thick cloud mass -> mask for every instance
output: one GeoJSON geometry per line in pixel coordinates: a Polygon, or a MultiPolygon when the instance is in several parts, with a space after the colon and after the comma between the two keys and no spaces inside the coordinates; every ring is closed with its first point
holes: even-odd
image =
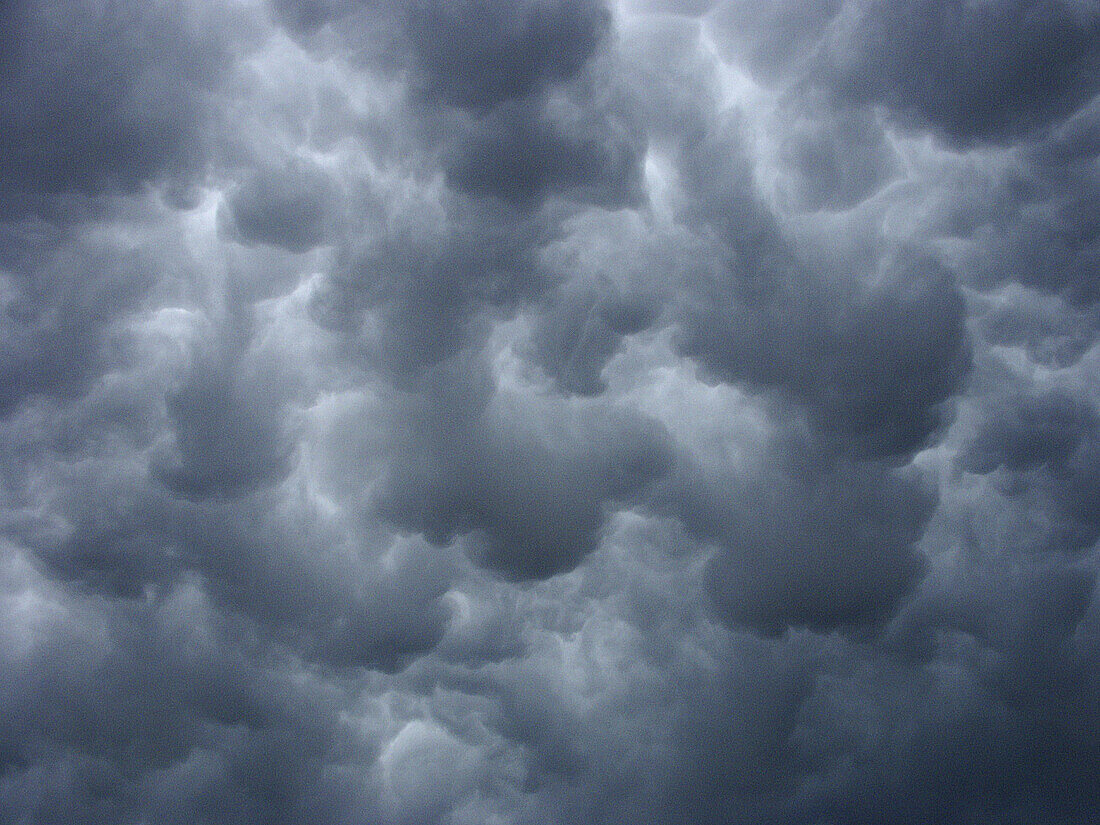
{"type": "Polygon", "coordinates": [[[410,3],[407,15],[410,38],[429,93],[452,105],[481,108],[493,106],[509,99],[537,93],[548,85],[571,77],[594,52],[610,19],[610,12],[597,0],[523,0],[517,3],[501,3],[494,0],[465,0],[455,3],[438,0],[420,0],[410,3]]]}
{"type": "Polygon", "coordinates": [[[0,0],[0,823],[544,825],[1100,822],[1100,223],[1100,8],[1085,0],[416,0],[0,0]]]}

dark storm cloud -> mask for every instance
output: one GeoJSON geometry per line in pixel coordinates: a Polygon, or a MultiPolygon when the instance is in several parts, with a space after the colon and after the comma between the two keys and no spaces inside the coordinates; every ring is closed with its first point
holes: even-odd
{"type": "Polygon", "coordinates": [[[259,378],[248,376],[238,360],[231,356],[228,364],[197,364],[185,384],[165,398],[168,415],[173,425],[171,441],[158,450],[153,460],[154,472],[172,489],[188,497],[197,498],[233,494],[285,475],[290,459],[290,448],[280,416],[280,400],[268,386],[257,386],[259,378]]]}
{"type": "Polygon", "coordinates": [[[211,91],[231,65],[233,43],[228,34],[234,28],[247,37],[248,19],[223,6],[185,3],[155,4],[125,2],[89,3],[7,2],[0,11],[0,100],[0,184],[5,188],[5,212],[36,203],[40,195],[74,192],[90,195],[109,190],[131,192],[162,178],[172,180],[201,174],[207,137],[203,125],[211,91]]]}
{"type": "Polygon", "coordinates": [[[1040,295],[1014,284],[1004,292],[979,322],[984,338],[994,344],[1021,347],[1033,362],[1057,368],[1069,367],[1079,361],[1089,348],[1097,325],[1096,306],[1072,306],[1056,295],[1040,295]]]}
{"type": "Polygon", "coordinates": [[[787,193],[790,200],[808,210],[851,208],[872,195],[898,174],[897,156],[889,145],[882,130],[869,111],[850,111],[838,118],[829,106],[817,105],[806,106],[800,102],[789,109],[781,107],[774,117],[784,125],[777,152],[791,179],[787,193]]]}
{"type": "Polygon", "coordinates": [[[120,253],[95,226],[80,225],[70,230],[43,222],[31,221],[5,226],[2,260],[4,285],[2,326],[3,338],[0,348],[0,409],[9,411],[26,397],[40,394],[70,396],[85,391],[100,361],[107,326],[140,299],[156,278],[154,258],[147,253],[120,253]]]}
{"type": "Polygon", "coordinates": [[[764,4],[735,1],[712,5],[707,21],[717,34],[716,45],[759,77],[774,82],[810,60],[817,51],[819,39],[844,6],[843,0],[811,0],[804,2],[785,0],[764,4]]]}
{"type": "Polygon", "coordinates": [[[838,295],[830,283],[814,284],[803,274],[782,273],[783,281],[762,286],[763,295],[739,299],[735,291],[756,290],[755,284],[744,288],[733,279],[717,298],[689,309],[690,326],[683,345],[721,378],[747,380],[762,386],[777,386],[792,393],[810,407],[813,417],[827,430],[856,438],[862,451],[887,455],[915,449],[943,423],[943,406],[966,371],[968,354],[963,329],[964,308],[961,295],[949,274],[933,260],[903,250],[879,264],[884,269],[869,286],[843,284],[838,295]]]}
{"type": "Polygon", "coordinates": [[[829,0],[818,2],[248,0],[54,3],[0,3],[0,615],[0,821],[28,823],[563,823],[1088,822],[1098,818],[1100,446],[1097,243],[1100,16],[1088,2],[829,0]]]}
{"type": "Polygon", "coordinates": [[[494,195],[522,207],[536,204],[549,194],[561,194],[612,208],[638,198],[638,141],[620,125],[606,120],[580,124],[554,123],[546,114],[531,110],[530,103],[502,104],[493,114],[475,120],[468,134],[451,144],[447,179],[458,189],[480,195],[494,195]]]}
{"type": "MultiPolygon", "coordinates": [[[[408,50],[407,57],[395,58],[411,67],[415,92],[447,105],[484,111],[510,99],[536,95],[576,74],[597,49],[611,27],[611,12],[601,0],[525,0],[516,4],[494,0],[466,0],[456,3],[426,0],[405,4],[377,0],[276,0],[272,4],[276,19],[296,33],[311,35],[325,25],[339,31],[352,42],[361,42],[355,29],[365,21],[384,29],[395,27],[408,50]]],[[[359,53],[361,58],[374,53],[359,53]]]]}
{"type": "Polygon", "coordinates": [[[291,163],[285,169],[253,170],[230,198],[227,213],[227,229],[230,236],[238,238],[245,243],[262,243],[278,246],[293,252],[304,252],[323,243],[326,237],[326,211],[336,197],[332,187],[322,171],[301,163],[291,163]]]}
{"type": "Polygon", "coordinates": [[[442,139],[448,180],[456,189],[483,196],[495,196],[517,206],[535,207],[548,195],[561,194],[610,206],[639,198],[637,166],[642,148],[640,134],[599,99],[607,79],[597,74],[575,84],[610,33],[611,13],[599,0],[538,0],[516,4],[491,0],[456,3],[431,1],[408,4],[346,3],[279,6],[280,18],[294,30],[307,32],[329,23],[350,43],[357,44],[365,13],[371,21],[384,20],[409,57],[394,60],[388,47],[358,48],[361,59],[402,66],[412,77],[412,96],[421,108],[426,130],[442,139]]]}
{"type": "Polygon", "coordinates": [[[610,24],[610,13],[600,0],[527,0],[517,3],[482,0],[454,3],[426,0],[411,3],[406,13],[410,38],[424,76],[426,91],[447,103],[469,108],[488,108],[509,99],[541,91],[546,86],[572,77],[592,54],[610,24]]]}
{"type": "Polygon", "coordinates": [[[685,512],[685,523],[707,527],[722,547],[708,568],[710,593],[721,614],[729,620],[773,633],[791,625],[818,628],[857,627],[887,620],[922,575],[925,562],[914,546],[936,501],[922,483],[874,464],[849,463],[817,453],[812,445],[795,443],[776,445],[765,473],[741,482],[724,478],[730,488],[717,487],[701,513],[685,512]]]}
{"type": "Polygon", "coordinates": [[[951,140],[966,143],[978,140],[1005,141],[1056,122],[1090,99],[1100,89],[1100,14],[1092,5],[1061,0],[969,3],[959,2],[869,3],[855,13],[853,31],[845,31],[826,61],[835,68],[840,94],[855,101],[869,100],[885,104],[904,122],[928,123],[942,131],[951,140]]]}
{"type": "Polygon", "coordinates": [[[1021,539],[1037,532],[1038,546],[1073,552],[1091,547],[1100,535],[1100,481],[1097,477],[1100,423],[1093,405],[1087,398],[1056,387],[992,400],[982,409],[982,419],[974,437],[959,454],[958,461],[964,470],[986,476],[1001,495],[1019,502],[1025,513],[1044,514],[1032,527],[1018,530],[1021,539]]]}
{"type": "Polygon", "coordinates": [[[604,291],[586,284],[582,287],[568,285],[546,302],[546,311],[538,319],[532,334],[532,355],[564,390],[582,395],[598,394],[605,386],[601,373],[608,360],[620,347],[623,337],[647,329],[655,320],[656,308],[651,298],[621,295],[617,290],[604,291]]]}
{"type": "Polygon", "coordinates": [[[433,376],[430,389],[396,405],[393,432],[400,441],[371,504],[387,519],[402,527],[419,530],[438,543],[469,532],[474,555],[480,563],[514,579],[542,578],[572,569],[597,545],[606,507],[632,499],[648,484],[668,471],[671,449],[661,427],[642,418],[566,401],[534,403],[512,393],[499,393],[489,397],[459,383],[470,378],[469,374],[433,376]]]}
{"type": "Polygon", "coordinates": [[[1013,282],[1058,295],[1080,307],[1095,305],[1098,296],[1094,271],[1100,255],[1095,205],[1100,194],[1100,186],[1095,163],[1098,113],[1095,99],[1049,132],[1044,138],[1019,145],[1007,158],[1008,162],[983,172],[976,181],[988,194],[978,198],[978,189],[961,188],[946,219],[954,225],[954,231],[975,241],[962,257],[967,277],[983,285],[999,282],[1013,282]]]}
{"type": "Polygon", "coordinates": [[[882,104],[901,125],[931,128],[955,144],[1010,141],[1057,123],[1087,102],[1100,88],[1100,16],[1092,5],[1068,0],[1000,0],[978,3],[949,0],[894,2],[890,0],[825,0],[808,4],[785,2],[765,5],[737,2],[723,4],[710,14],[721,47],[742,61],[764,81],[826,87],[845,105],[882,104]]]}
{"type": "MultiPolygon", "coordinates": [[[[388,221],[394,224],[391,231],[380,233],[369,223],[364,237],[354,237],[336,251],[336,263],[324,284],[313,294],[313,309],[318,322],[342,335],[350,354],[361,364],[412,378],[452,357],[477,365],[466,348],[485,339],[489,311],[511,308],[542,293],[552,281],[536,258],[537,247],[547,228],[506,206],[473,204],[447,197],[441,202],[416,202],[393,205],[388,221]]],[[[471,390],[479,377],[470,377],[471,390]]]]}
{"type": "Polygon", "coordinates": [[[5,562],[6,598],[32,593],[38,604],[58,606],[52,615],[16,611],[13,632],[17,643],[4,649],[3,705],[10,710],[3,726],[3,818],[41,822],[88,822],[144,816],[159,822],[180,822],[196,816],[215,816],[224,822],[289,821],[304,787],[312,784],[338,722],[335,713],[340,694],[293,678],[290,670],[257,667],[246,642],[247,630],[213,612],[196,583],[183,581],[151,606],[63,595],[43,584],[25,561],[9,554],[5,562]]]}

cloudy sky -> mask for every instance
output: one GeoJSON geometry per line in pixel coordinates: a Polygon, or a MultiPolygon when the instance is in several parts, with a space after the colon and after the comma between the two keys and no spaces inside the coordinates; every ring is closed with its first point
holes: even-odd
{"type": "Polygon", "coordinates": [[[598,825],[1084,824],[1100,818],[1100,4],[1080,0],[0,0],[0,823],[151,825],[598,825]]]}

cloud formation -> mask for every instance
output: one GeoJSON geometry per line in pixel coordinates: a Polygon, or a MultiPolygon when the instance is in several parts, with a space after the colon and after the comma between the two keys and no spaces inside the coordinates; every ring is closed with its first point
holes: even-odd
{"type": "Polygon", "coordinates": [[[198,0],[0,2],[0,614],[0,823],[596,823],[1089,822],[1100,816],[1100,606],[1096,580],[1100,549],[1100,11],[1078,0],[621,0],[198,0]]]}

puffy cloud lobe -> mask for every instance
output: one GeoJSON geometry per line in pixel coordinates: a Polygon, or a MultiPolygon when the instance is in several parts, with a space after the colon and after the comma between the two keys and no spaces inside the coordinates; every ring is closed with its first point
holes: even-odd
{"type": "Polygon", "coordinates": [[[983,337],[994,345],[1021,347],[1033,362],[1057,368],[1067,368],[1079,361],[1088,349],[1095,327],[1095,308],[1070,306],[1058,296],[1044,295],[1031,290],[1013,286],[1006,290],[1002,300],[995,303],[979,321],[983,337]]]}
{"type": "Polygon", "coordinates": [[[439,726],[419,721],[411,721],[389,743],[379,758],[387,800],[394,822],[421,822],[440,821],[477,782],[481,771],[481,755],[476,748],[465,745],[439,726]]]}
{"type": "Polygon", "coordinates": [[[382,49],[384,56],[371,49],[358,52],[359,58],[380,58],[385,65],[404,65],[413,72],[415,91],[437,103],[484,112],[507,100],[540,95],[549,87],[572,78],[595,53],[611,26],[611,12],[601,0],[526,0],[517,4],[492,0],[467,0],[457,3],[427,0],[400,5],[383,0],[276,0],[272,3],[277,19],[293,31],[307,36],[330,24],[352,43],[361,44],[360,35],[352,30],[366,18],[377,27],[393,30],[403,52],[395,55],[393,46],[382,49]]]}
{"type": "Polygon", "coordinates": [[[98,817],[145,815],[164,822],[180,821],[202,810],[239,822],[293,816],[294,785],[301,786],[324,752],[335,728],[338,693],[319,684],[296,684],[284,671],[258,666],[237,639],[248,637],[212,610],[196,583],[182,583],[147,610],[140,604],[68,596],[41,580],[16,550],[5,547],[5,600],[14,607],[13,644],[6,644],[2,702],[11,709],[4,726],[4,816],[46,822],[92,822],[98,817]],[[275,760],[271,748],[281,751],[293,742],[295,746],[275,760]]]}
{"type": "Polygon", "coordinates": [[[742,510],[736,523],[724,529],[722,550],[711,567],[711,592],[720,610],[732,620],[773,632],[789,625],[823,628],[865,625],[883,621],[893,614],[899,600],[911,590],[923,571],[923,560],[914,547],[934,502],[918,484],[884,476],[877,468],[855,467],[820,477],[758,478],[764,500],[742,510]]]}
{"type": "Polygon", "coordinates": [[[367,533],[337,517],[311,490],[301,452],[290,449],[286,402],[288,373],[275,368],[262,348],[244,349],[217,336],[201,347],[220,349],[218,364],[200,354],[183,373],[183,385],[173,390],[157,373],[122,372],[68,410],[58,401],[14,420],[9,431],[20,450],[6,458],[16,516],[5,519],[8,531],[19,535],[55,578],[117,598],[138,599],[192,573],[201,577],[216,608],[247,618],[285,642],[293,641],[317,660],[394,669],[413,653],[433,647],[441,637],[447,617],[441,598],[453,573],[449,555],[380,532],[367,533]]]}
{"type": "MultiPolygon", "coordinates": [[[[637,175],[640,136],[597,100],[609,78],[599,76],[577,83],[609,29],[610,13],[601,2],[586,0],[535,0],[521,3],[481,2],[446,3],[431,1],[393,7],[367,5],[357,11],[372,13],[372,23],[384,18],[400,31],[410,60],[406,68],[416,79],[425,131],[442,140],[448,180],[456,189],[480,196],[493,195],[519,207],[537,207],[546,196],[565,195],[605,205],[617,205],[640,197],[637,175]]],[[[303,18],[307,29],[329,19],[354,42],[354,3],[326,9],[309,5],[283,9],[292,19],[303,18]]]]}
{"type": "Polygon", "coordinates": [[[39,195],[73,192],[93,195],[108,190],[131,192],[162,178],[175,180],[202,173],[207,136],[202,125],[208,110],[208,96],[231,64],[231,41],[225,34],[234,27],[247,32],[249,20],[218,4],[150,4],[125,2],[60,4],[44,2],[4,4],[0,29],[3,33],[0,95],[4,99],[0,123],[0,160],[6,212],[35,204],[39,195]]]}
{"type": "Polygon", "coordinates": [[[802,209],[814,211],[821,209],[838,210],[854,207],[885,186],[896,176],[898,169],[897,158],[887,142],[882,128],[867,111],[847,111],[837,115],[826,106],[807,107],[800,101],[793,112],[781,107],[775,116],[780,121],[778,155],[785,180],[781,185],[785,198],[802,209]]]}
{"type": "Polygon", "coordinates": [[[283,169],[254,170],[229,198],[227,212],[229,234],[245,243],[263,243],[281,247],[292,252],[304,252],[323,243],[326,238],[326,215],[335,199],[335,194],[321,171],[306,164],[292,162],[283,169]]]}
{"type": "Polygon", "coordinates": [[[1050,519],[1044,543],[1060,549],[1075,550],[1090,547],[1100,535],[1100,525],[1097,521],[1097,431],[1100,424],[1093,404],[1064,390],[1054,389],[995,401],[984,412],[984,419],[974,437],[958,457],[960,466],[971,473],[991,474],[995,484],[1009,497],[1032,501],[1050,519]]]}
{"type": "Polygon", "coordinates": [[[814,280],[800,271],[756,274],[732,271],[701,300],[693,298],[685,310],[683,347],[719,377],[782,389],[807,405],[813,419],[827,431],[852,440],[861,454],[892,455],[917,449],[943,425],[946,404],[968,367],[969,353],[963,325],[965,304],[952,278],[934,259],[903,249],[885,258],[867,285],[814,280]]]}
{"type": "Polygon", "coordinates": [[[871,3],[853,13],[851,29],[842,33],[828,62],[835,67],[840,94],[856,101],[882,102],[903,120],[933,125],[950,139],[964,144],[981,140],[1002,141],[1028,134],[1068,115],[1098,91],[1100,15],[1086,4],[1056,0],[1037,2],[1010,1],[972,4],[963,2],[871,3]]]}
{"type": "Polygon", "coordinates": [[[652,301],[620,295],[601,295],[596,289],[589,293],[566,287],[556,299],[548,302],[547,311],[537,321],[532,336],[532,353],[565,390],[583,395],[596,395],[606,387],[600,373],[609,358],[617,352],[624,337],[648,328],[655,319],[657,310],[652,301]]]}
{"type": "Polygon", "coordinates": [[[766,82],[827,89],[841,105],[883,104],[901,125],[930,128],[953,143],[1004,142],[1031,135],[1071,114],[1098,92],[1098,17],[1094,8],[1068,0],[1000,0],[973,4],[957,0],[908,3],[885,0],[827,0],[809,5],[785,2],[765,6],[732,1],[711,13],[712,27],[720,46],[766,82]]]}
{"type": "Polygon", "coordinates": [[[356,0],[272,0],[271,5],[273,13],[278,21],[296,32],[309,33],[314,32],[335,17],[350,12],[356,4],[356,0]]]}
{"type": "Polygon", "coordinates": [[[708,31],[712,32],[717,46],[760,78],[773,82],[798,69],[811,59],[817,50],[819,40],[843,7],[843,0],[816,0],[800,3],[795,0],[786,0],[762,5],[741,0],[715,5],[708,18],[708,31]]]}
{"type": "Polygon", "coordinates": [[[433,648],[442,638],[448,614],[441,599],[453,574],[454,563],[447,554],[406,538],[362,537],[325,520],[323,514],[295,499],[281,500],[268,495],[244,506],[187,508],[175,514],[172,535],[191,566],[209,576],[212,599],[267,626],[276,638],[292,643],[308,658],[341,666],[368,666],[386,671],[399,670],[412,658],[433,648]]]}
{"type": "Polygon", "coordinates": [[[70,526],[63,534],[30,524],[27,539],[53,577],[118,598],[135,599],[169,586],[185,574],[200,575],[212,607],[253,622],[274,638],[293,643],[309,658],[344,665],[367,665],[386,670],[399,669],[411,656],[432,648],[441,640],[448,616],[442,597],[453,574],[454,562],[449,554],[400,537],[364,535],[327,515],[325,508],[298,489],[300,482],[294,477],[281,487],[199,502],[175,498],[165,488],[150,484],[137,467],[89,461],[88,465],[54,482],[70,485],[54,509],[70,526]]]}
{"type": "Polygon", "coordinates": [[[449,402],[422,408],[420,398],[412,408],[402,405],[398,418],[408,435],[388,466],[371,506],[396,525],[417,529],[438,542],[469,532],[473,552],[479,563],[516,579],[540,578],[572,569],[597,545],[606,507],[628,502],[669,469],[672,449],[659,425],[639,417],[580,402],[533,403],[517,394],[498,391],[490,398],[472,398],[460,388],[443,385],[449,402]]]}
{"type": "Polygon", "coordinates": [[[475,121],[469,135],[453,144],[447,179],[458,189],[477,195],[494,195],[522,207],[536,205],[547,195],[558,194],[610,207],[637,200],[639,195],[638,164],[639,148],[622,127],[608,120],[595,126],[553,122],[545,113],[531,112],[529,104],[503,104],[494,112],[475,121]]]}
{"type": "Polygon", "coordinates": [[[759,465],[733,475],[686,463],[652,501],[659,512],[672,511],[690,532],[718,546],[706,569],[708,592],[721,620],[775,635],[791,627],[858,629],[886,622],[923,576],[926,562],[916,547],[937,500],[925,481],[878,464],[831,457],[819,447],[793,434],[776,437],[763,453],[759,465]]]}
{"type": "Polygon", "coordinates": [[[964,189],[954,200],[955,212],[947,217],[974,244],[961,259],[967,278],[981,285],[996,283],[1016,283],[1060,297],[1081,308],[1096,304],[1098,298],[1093,273],[1097,260],[1097,230],[1094,205],[1100,192],[1095,165],[1095,146],[1090,143],[1099,115],[1095,102],[1079,110],[1044,138],[1017,149],[1008,164],[994,166],[973,183],[974,192],[984,187],[991,197],[978,199],[964,189]]]}
{"type": "Polygon", "coordinates": [[[159,445],[153,460],[154,471],[169,487],[183,495],[195,498],[236,494],[285,475],[291,456],[284,425],[280,418],[280,399],[260,383],[260,376],[248,376],[243,365],[233,359],[228,364],[196,365],[187,383],[166,398],[167,411],[174,424],[173,437],[159,445]]]}
{"type": "Polygon", "coordinates": [[[477,109],[489,108],[504,101],[542,91],[547,85],[564,80],[576,73],[596,49],[610,22],[610,13],[599,0],[525,0],[519,3],[505,3],[494,0],[472,0],[456,3],[428,0],[411,4],[406,13],[410,39],[424,77],[426,92],[449,104],[477,109]]]}
{"type": "Polygon", "coordinates": [[[9,411],[27,397],[41,394],[71,397],[85,391],[94,377],[102,347],[106,344],[110,325],[140,300],[155,278],[155,261],[145,253],[120,251],[94,227],[78,225],[71,230],[28,224],[7,227],[3,251],[3,342],[0,346],[0,409],[9,411]]]}

